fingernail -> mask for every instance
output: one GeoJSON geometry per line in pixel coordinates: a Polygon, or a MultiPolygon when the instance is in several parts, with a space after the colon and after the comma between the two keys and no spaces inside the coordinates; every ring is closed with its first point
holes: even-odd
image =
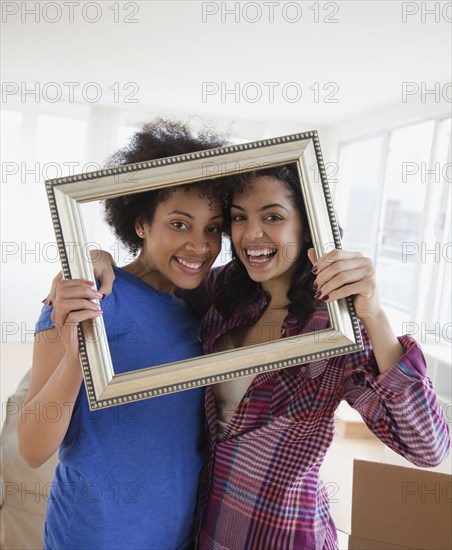
{"type": "Polygon", "coordinates": [[[313,274],[317,274],[318,270],[318,267],[316,266],[314,266],[311,271],[313,274]]]}
{"type": "Polygon", "coordinates": [[[53,303],[50,299],[47,303],[48,306],[52,307],[53,305],[53,303]]]}
{"type": "Polygon", "coordinates": [[[329,299],[329,295],[326,295],[320,298],[322,301],[325,301],[329,299]]]}
{"type": "Polygon", "coordinates": [[[314,296],[316,299],[319,299],[321,295],[321,291],[317,291],[314,296]]]}
{"type": "Polygon", "coordinates": [[[314,291],[315,290],[319,289],[318,288],[318,285],[315,281],[313,284],[314,291]]]}
{"type": "Polygon", "coordinates": [[[104,293],[102,293],[102,301],[106,296],[106,294],[104,293]]]}
{"type": "Polygon", "coordinates": [[[41,303],[45,304],[46,302],[47,304],[47,298],[46,298],[44,299],[43,299],[41,303]]]}

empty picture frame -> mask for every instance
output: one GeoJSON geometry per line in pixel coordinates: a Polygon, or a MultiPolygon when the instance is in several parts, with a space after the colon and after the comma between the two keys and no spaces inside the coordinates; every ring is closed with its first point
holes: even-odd
{"type": "MultiPolygon", "coordinates": [[[[189,183],[196,181],[293,163],[297,166],[307,213],[309,226],[316,253],[319,258],[333,248],[341,248],[339,228],[336,219],[328,185],[317,132],[312,131],[229,146],[45,181],[61,260],[64,278],[81,278],[95,281],[91,262],[81,250],[86,250],[86,240],[80,204],[86,202],[189,183]]],[[[228,351],[115,375],[102,317],[84,323],[79,333],[81,361],[90,409],[94,410],[229,380],[241,376],[255,374],[328,358],[362,349],[361,334],[351,298],[327,304],[330,321],[330,328],[319,331],[228,351]]]]}

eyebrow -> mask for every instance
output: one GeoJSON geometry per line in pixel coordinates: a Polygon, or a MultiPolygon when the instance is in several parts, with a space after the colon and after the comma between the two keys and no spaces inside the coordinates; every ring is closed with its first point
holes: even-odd
{"type": "MultiPolygon", "coordinates": [[[[262,211],[263,211],[277,207],[284,209],[285,211],[289,213],[289,210],[282,205],[278,203],[270,203],[272,204],[265,205],[258,210],[259,212],[262,211]]],[[[231,208],[235,208],[241,211],[244,211],[245,209],[235,204],[231,204],[231,208]]]]}
{"type": "MultiPolygon", "coordinates": [[[[175,211],[172,211],[167,214],[168,216],[176,214],[177,215],[181,215],[187,217],[192,220],[196,219],[195,218],[193,215],[187,212],[182,211],[178,210],[173,210],[175,211]]],[[[210,218],[210,220],[214,220],[219,218],[223,218],[223,216],[224,215],[220,214],[210,218]]]]}

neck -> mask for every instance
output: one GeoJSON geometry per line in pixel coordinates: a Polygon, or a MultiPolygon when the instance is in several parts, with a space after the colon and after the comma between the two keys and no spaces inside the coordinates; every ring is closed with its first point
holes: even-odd
{"type": "Polygon", "coordinates": [[[287,309],[289,305],[289,300],[287,296],[287,293],[290,287],[289,284],[284,284],[280,281],[273,280],[262,283],[262,287],[265,292],[270,296],[270,301],[267,308],[276,309],[287,309]]]}
{"type": "Polygon", "coordinates": [[[155,289],[159,291],[170,295],[174,294],[176,288],[174,284],[163,276],[155,269],[142,257],[142,253],[141,252],[137,259],[123,268],[125,270],[140,278],[144,282],[155,289]]]}

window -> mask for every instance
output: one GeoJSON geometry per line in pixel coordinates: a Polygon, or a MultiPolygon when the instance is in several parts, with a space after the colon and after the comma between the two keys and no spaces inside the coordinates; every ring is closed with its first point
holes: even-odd
{"type": "Polygon", "coordinates": [[[452,256],[452,221],[451,217],[452,209],[452,198],[451,191],[452,175],[451,142],[451,119],[444,119],[438,124],[435,151],[430,179],[430,200],[428,206],[429,216],[426,223],[425,240],[433,254],[424,254],[421,273],[425,287],[430,280],[432,292],[421,309],[425,312],[425,316],[430,324],[440,323],[439,329],[442,339],[451,342],[451,321],[452,317],[451,304],[452,300],[451,289],[452,274],[451,270],[452,256]]]}
{"type": "Polygon", "coordinates": [[[423,213],[426,196],[426,182],[422,175],[429,164],[434,122],[428,121],[423,123],[409,126],[393,131],[390,136],[387,156],[380,217],[378,246],[376,259],[379,292],[386,303],[402,311],[409,312],[416,286],[417,254],[409,254],[408,251],[417,251],[422,242],[424,219],[423,213]]]}
{"type": "Polygon", "coordinates": [[[345,178],[341,178],[338,189],[339,193],[337,206],[340,224],[344,219],[344,248],[351,250],[358,250],[369,256],[375,256],[376,230],[378,223],[378,210],[375,206],[379,201],[379,181],[381,177],[381,167],[384,139],[380,134],[360,141],[350,143],[342,148],[339,164],[341,168],[339,173],[346,175],[347,184],[346,192],[343,188],[345,178]]]}
{"type": "Polygon", "coordinates": [[[380,298],[391,319],[396,334],[403,333],[403,322],[414,323],[418,328],[417,337],[424,341],[450,343],[451,293],[450,287],[452,252],[450,183],[451,179],[451,118],[429,120],[378,134],[343,144],[340,149],[340,184],[338,188],[337,206],[340,220],[345,226],[344,248],[360,250],[374,259],[380,298]]]}

